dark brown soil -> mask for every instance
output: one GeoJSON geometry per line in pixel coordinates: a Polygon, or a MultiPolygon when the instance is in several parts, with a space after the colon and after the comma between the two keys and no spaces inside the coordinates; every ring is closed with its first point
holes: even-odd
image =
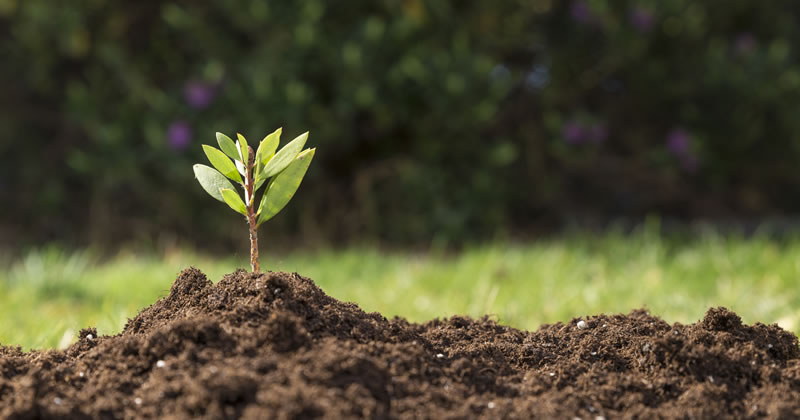
{"type": "Polygon", "coordinates": [[[253,419],[352,418],[575,418],[800,418],[800,353],[796,336],[774,326],[742,324],[739,317],[723,308],[710,309],[704,319],[692,325],[669,324],[640,310],[626,315],[596,316],[545,326],[534,332],[520,331],[485,319],[475,320],[460,316],[421,324],[365,313],[354,304],[340,302],[324,294],[311,280],[295,274],[273,273],[254,275],[239,271],[213,285],[199,270],[187,269],[177,278],[169,294],[131,320],[120,335],[98,337],[94,328],[81,331],[80,340],[65,351],[36,351],[25,353],[14,347],[0,347],[0,418],[249,418],[253,419]]]}

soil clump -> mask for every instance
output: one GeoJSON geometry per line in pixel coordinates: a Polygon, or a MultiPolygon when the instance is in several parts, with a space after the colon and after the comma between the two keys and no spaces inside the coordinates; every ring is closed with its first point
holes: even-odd
{"type": "Polygon", "coordinates": [[[593,420],[625,418],[800,418],[800,350],[796,336],[773,325],[743,325],[739,316],[723,308],[710,309],[703,319],[692,325],[669,324],[639,309],[626,315],[599,315],[543,326],[538,331],[521,331],[492,321],[458,316],[419,324],[363,312],[357,305],[330,298],[309,279],[295,274],[234,272],[213,285],[201,271],[191,268],[180,273],[168,295],[142,311],[116,336],[98,336],[95,329],[82,329],[79,340],[65,351],[22,351],[15,347],[0,347],[0,419],[55,418],[218,418],[279,419],[341,418],[522,419],[580,418],[593,420]]]}

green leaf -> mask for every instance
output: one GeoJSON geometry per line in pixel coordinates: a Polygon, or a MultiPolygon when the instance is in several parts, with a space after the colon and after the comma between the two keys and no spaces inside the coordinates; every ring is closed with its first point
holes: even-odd
{"type": "Polygon", "coordinates": [[[227,178],[215,169],[205,165],[199,164],[195,164],[193,168],[196,178],[205,191],[214,198],[220,201],[224,201],[222,194],[220,193],[220,189],[233,189],[234,187],[227,178]]]}
{"type": "Polygon", "coordinates": [[[258,152],[256,154],[258,161],[261,165],[265,165],[273,156],[279,144],[281,133],[282,135],[282,128],[279,128],[272,133],[266,136],[261,142],[258,148],[258,152]]]}
{"type": "Polygon", "coordinates": [[[305,144],[309,133],[305,132],[293,140],[285,146],[272,157],[266,165],[264,169],[264,175],[268,178],[276,175],[284,170],[293,162],[300,152],[305,144]]]}
{"type": "MultiPolygon", "coordinates": [[[[264,165],[274,154],[277,148],[282,130],[282,128],[279,128],[272,133],[266,136],[260,143],[256,152],[255,161],[255,180],[262,178],[261,175],[264,165]]],[[[257,183],[254,192],[263,184],[263,178],[261,183],[257,183]]]]}
{"type": "Polygon", "coordinates": [[[233,159],[240,159],[239,150],[233,140],[224,134],[217,131],[216,137],[221,150],[228,156],[233,159]]]}
{"type": "Polygon", "coordinates": [[[301,153],[281,172],[271,181],[267,190],[261,200],[258,212],[259,216],[257,222],[257,226],[273,217],[284,208],[294,195],[306,173],[315,153],[315,149],[307,149],[301,153]]]}
{"type": "Polygon", "coordinates": [[[244,203],[239,195],[235,190],[231,189],[220,189],[220,192],[225,201],[229,206],[231,208],[241,214],[247,216],[247,209],[244,203]]]}
{"type": "Polygon", "coordinates": [[[263,170],[261,170],[256,174],[255,181],[254,192],[258,190],[264,183],[268,178],[263,170]]]}
{"type": "Polygon", "coordinates": [[[249,162],[248,160],[249,156],[248,150],[249,146],[244,136],[237,132],[237,139],[236,145],[239,149],[239,155],[242,163],[246,166],[249,162]]]}
{"type": "Polygon", "coordinates": [[[239,183],[243,183],[242,179],[236,167],[226,154],[219,150],[211,146],[203,145],[203,149],[211,164],[221,173],[227,177],[239,183]]]}

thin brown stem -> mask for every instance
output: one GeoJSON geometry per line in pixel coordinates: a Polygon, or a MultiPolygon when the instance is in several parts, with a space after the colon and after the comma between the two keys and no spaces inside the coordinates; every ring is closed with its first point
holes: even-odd
{"type": "Polygon", "coordinates": [[[255,213],[252,204],[248,208],[248,219],[250,235],[250,240],[251,270],[254,272],[260,272],[259,263],[259,255],[258,242],[255,213]]]}
{"type": "Polygon", "coordinates": [[[257,223],[254,200],[254,180],[253,171],[255,162],[253,149],[249,147],[249,161],[245,169],[245,173],[246,183],[245,187],[248,200],[247,205],[247,218],[249,226],[250,248],[250,263],[252,272],[260,272],[259,263],[259,257],[258,240],[256,223],[257,223]]]}

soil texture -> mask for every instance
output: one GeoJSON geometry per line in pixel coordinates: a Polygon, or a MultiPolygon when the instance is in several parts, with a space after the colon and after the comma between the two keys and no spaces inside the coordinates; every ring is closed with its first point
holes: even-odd
{"type": "Polygon", "coordinates": [[[234,272],[213,285],[197,268],[182,271],[168,294],[130,320],[119,335],[98,337],[95,329],[82,329],[79,341],[64,351],[22,351],[16,347],[0,347],[0,419],[54,418],[246,418],[250,419],[371,418],[459,419],[478,418],[542,419],[693,418],[697,419],[800,418],[800,351],[796,336],[775,326],[743,324],[737,315],[723,308],[710,309],[703,319],[692,325],[669,324],[639,309],[627,315],[599,315],[540,327],[537,331],[520,331],[486,319],[472,319],[460,316],[418,324],[362,311],[357,305],[330,298],[309,279],[295,274],[234,272]]]}

